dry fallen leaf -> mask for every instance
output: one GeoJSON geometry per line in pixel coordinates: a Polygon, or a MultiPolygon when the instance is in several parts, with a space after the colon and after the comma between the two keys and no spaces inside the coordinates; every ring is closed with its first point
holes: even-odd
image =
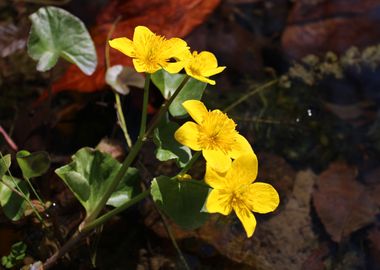
{"type": "Polygon", "coordinates": [[[378,212],[377,206],[370,195],[370,190],[356,180],[357,174],[357,169],[344,163],[334,163],[325,171],[319,176],[316,184],[316,188],[313,193],[313,200],[316,211],[327,232],[329,233],[333,241],[339,242],[344,238],[348,236],[353,232],[374,221],[374,217],[378,212]]]}
{"type": "Polygon", "coordinates": [[[379,1],[373,0],[352,1],[342,0],[329,1],[313,0],[303,1],[296,1],[289,15],[287,25],[282,36],[282,45],[284,50],[290,57],[299,59],[308,54],[320,54],[329,51],[333,51],[339,53],[343,52],[353,45],[360,47],[376,44],[380,41],[380,28],[376,27],[380,15],[376,11],[380,8],[379,1]]]}
{"type": "MultiPolygon", "coordinates": [[[[158,0],[142,1],[136,0],[120,1],[109,1],[109,3],[98,16],[97,21],[97,25],[90,31],[97,50],[98,60],[98,67],[92,76],[84,76],[75,65],[71,65],[63,76],[53,84],[52,88],[54,93],[69,89],[81,92],[92,92],[101,90],[105,85],[105,63],[104,49],[109,32],[115,19],[119,16],[123,18],[116,26],[112,37],[126,37],[131,38],[135,27],[139,25],[144,25],[151,29],[155,33],[166,36],[167,38],[176,37],[183,37],[190,33],[196,26],[200,25],[217,6],[221,0],[210,0],[206,1],[198,0],[158,0]]],[[[125,66],[132,66],[131,59],[117,51],[110,49],[110,59],[111,65],[119,64],[125,66]]]]}

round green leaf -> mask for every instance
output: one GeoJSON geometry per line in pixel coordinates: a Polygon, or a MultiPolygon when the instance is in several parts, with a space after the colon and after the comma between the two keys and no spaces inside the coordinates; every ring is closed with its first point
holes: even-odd
{"type": "MultiPolygon", "coordinates": [[[[72,157],[73,161],[70,163],[55,170],[56,174],[63,180],[86,210],[87,216],[91,215],[96,208],[99,200],[110,185],[112,180],[116,175],[121,167],[120,163],[109,155],[88,147],[86,147],[77,151],[77,153],[72,157]]],[[[108,205],[117,206],[132,198],[132,194],[135,190],[134,185],[137,173],[137,170],[133,168],[129,168],[126,174],[110,199],[107,203],[108,205]]]]}
{"type": "Polygon", "coordinates": [[[20,196],[12,191],[9,187],[15,188],[16,184],[23,192],[29,198],[29,193],[26,182],[22,181],[19,179],[13,177],[13,178],[7,175],[3,175],[2,183],[0,180],[0,204],[5,215],[11,220],[16,221],[20,219],[23,215],[26,208],[26,201],[20,196]]]}
{"type": "Polygon", "coordinates": [[[39,151],[37,152],[31,153],[25,150],[21,150],[23,151],[19,151],[16,155],[16,159],[22,172],[24,177],[29,179],[35,177],[37,177],[43,174],[49,169],[50,165],[50,158],[47,152],[43,151],[39,151]]]}
{"type": "Polygon", "coordinates": [[[184,181],[174,180],[165,176],[159,176],[152,181],[151,188],[151,195],[158,206],[178,225],[185,229],[195,229],[203,225],[209,214],[202,212],[203,206],[208,196],[209,188],[202,182],[195,180],[182,180],[184,181]]]}
{"type": "Polygon", "coordinates": [[[156,158],[161,161],[165,161],[175,159],[179,167],[184,167],[190,160],[192,156],[191,151],[187,146],[182,145],[175,140],[174,135],[175,131],[180,127],[177,123],[169,121],[168,117],[164,117],[154,132],[153,140],[157,147],[156,152],[156,158]]]}
{"type": "Polygon", "coordinates": [[[91,38],[85,26],[82,21],[65,10],[55,7],[42,7],[36,12],[30,15],[30,19],[32,24],[28,42],[28,53],[34,60],[38,61],[37,70],[42,71],[46,71],[52,68],[57,62],[59,57],[62,57],[68,61],[77,65],[85,74],[90,75],[95,71],[97,64],[97,57],[95,47],[91,38]]]}
{"type": "MultiPolygon", "coordinates": [[[[200,100],[207,85],[207,83],[202,82],[192,78],[190,78],[184,86],[178,95],[173,101],[169,107],[169,111],[172,116],[177,117],[182,117],[188,114],[181,104],[187,100],[200,100]]],[[[167,99],[174,93],[177,88],[182,82],[186,75],[182,74],[171,74],[162,69],[151,75],[152,81],[161,92],[163,96],[167,99]]]]}

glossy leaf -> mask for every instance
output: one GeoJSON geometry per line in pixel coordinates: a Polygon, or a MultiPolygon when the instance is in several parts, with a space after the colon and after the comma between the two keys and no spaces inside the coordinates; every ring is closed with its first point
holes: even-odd
{"type": "Polygon", "coordinates": [[[208,214],[202,211],[203,206],[208,196],[209,188],[202,182],[194,180],[174,180],[165,176],[161,176],[154,179],[151,186],[151,194],[154,200],[161,209],[178,225],[185,229],[195,229],[201,226],[206,221],[208,214]]]}
{"type": "Polygon", "coordinates": [[[9,187],[15,188],[16,184],[23,192],[29,198],[29,193],[26,182],[22,181],[19,179],[5,175],[0,182],[0,204],[4,213],[7,217],[13,221],[19,220],[23,215],[27,205],[25,200],[20,196],[16,193],[12,191],[9,187]]]}
{"type": "Polygon", "coordinates": [[[188,163],[192,156],[191,151],[188,147],[183,145],[179,143],[174,139],[174,135],[175,131],[179,128],[178,124],[174,122],[170,122],[166,116],[154,131],[154,135],[153,140],[157,147],[156,152],[156,158],[161,161],[165,161],[175,159],[177,163],[180,167],[184,167],[188,163]]]}
{"type": "Polygon", "coordinates": [[[29,179],[35,177],[37,177],[45,173],[49,169],[51,161],[49,156],[47,152],[43,151],[39,151],[37,152],[31,153],[25,150],[21,150],[23,151],[19,151],[16,155],[16,159],[22,172],[24,177],[29,179]]]}
{"type": "Polygon", "coordinates": [[[139,174],[137,169],[132,167],[127,170],[127,172],[123,182],[121,182],[111,196],[107,202],[107,205],[117,207],[125,203],[135,196],[139,191],[138,186],[139,174]]]}
{"type": "MultiPolygon", "coordinates": [[[[182,103],[187,100],[193,99],[194,100],[200,100],[207,85],[207,84],[192,78],[190,78],[176,98],[174,100],[170,106],[169,109],[170,114],[175,117],[182,117],[188,114],[184,108],[183,109],[182,103]]],[[[161,92],[165,99],[168,99],[174,92],[184,79],[186,75],[182,74],[171,74],[163,70],[160,70],[151,75],[152,81],[161,92]]]]}
{"type": "Polygon", "coordinates": [[[5,173],[6,175],[6,173],[8,170],[11,164],[11,158],[10,154],[6,154],[8,155],[2,156],[0,158],[0,179],[2,178],[5,173]]]}
{"type": "MultiPolygon", "coordinates": [[[[118,161],[114,159],[109,155],[91,148],[86,147],[79,150],[76,154],[72,156],[73,161],[65,166],[56,169],[56,174],[61,178],[74,194],[86,210],[87,215],[91,215],[96,207],[99,200],[110,184],[111,180],[115,177],[121,165],[118,161]]],[[[134,191],[133,186],[137,173],[136,169],[129,168],[127,173],[122,180],[120,185],[112,196],[108,204],[115,206],[127,201],[131,196],[132,192],[134,191]]]]}
{"type": "Polygon", "coordinates": [[[86,75],[90,75],[94,72],[97,65],[97,57],[94,44],[85,26],[82,21],[65,10],[55,7],[50,6],[41,8],[30,16],[32,24],[28,42],[28,53],[34,60],[38,61],[37,68],[38,71],[46,71],[54,67],[57,62],[59,57],[62,57],[68,61],[77,65],[86,75]]]}

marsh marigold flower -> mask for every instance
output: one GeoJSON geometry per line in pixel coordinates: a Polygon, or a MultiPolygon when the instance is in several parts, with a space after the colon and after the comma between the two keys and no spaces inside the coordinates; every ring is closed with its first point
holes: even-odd
{"type": "Polygon", "coordinates": [[[231,158],[235,159],[239,156],[245,153],[254,153],[248,141],[236,131],[236,125],[234,121],[226,116],[227,115],[219,110],[208,111],[202,102],[197,100],[188,100],[183,103],[183,105],[186,110],[195,121],[195,122],[188,121],[179,128],[175,133],[175,139],[182,144],[187,146],[196,151],[201,151],[208,164],[218,171],[225,171],[231,166],[231,158]]]}
{"type": "Polygon", "coordinates": [[[218,67],[217,59],[213,53],[207,51],[203,51],[199,54],[195,50],[191,55],[190,51],[185,58],[185,70],[188,75],[200,81],[208,83],[215,86],[215,81],[207,78],[213,75],[217,74],[223,71],[226,68],[223,66],[218,67]]]}
{"type": "Polygon", "coordinates": [[[162,68],[171,73],[177,73],[184,67],[184,62],[180,61],[181,56],[185,55],[189,48],[184,40],[177,38],[166,39],[163,37],[152,33],[147,27],[141,26],[137,26],[134,31],[133,41],[125,37],[113,39],[109,41],[110,46],[118,50],[133,59],[133,63],[136,71],[141,72],[153,73],[162,68]]]}
{"type": "Polygon", "coordinates": [[[259,182],[253,182],[256,178],[258,169],[258,162],[255,154],[246,154],[239,157],[233,161],[229,170],[225,173],[221,174],[209,166],[206,167],[205,182],[213,188],[209,194],[206,203],[207,211],[211,213],[220,213],[224,215],[229,215],[233,209],[241,222],[245,230],[248,238],[253,235],[256,225],[256,220],[252,212],[262,213],[262,214],[274,211],[277,207],[279,203],[279,196],[276,190],[270,184],[259,182]]]}

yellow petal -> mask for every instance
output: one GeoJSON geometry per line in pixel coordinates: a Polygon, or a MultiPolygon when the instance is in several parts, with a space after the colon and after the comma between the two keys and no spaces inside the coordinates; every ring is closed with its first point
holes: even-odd
{"type": "Polygon", "coordinates": [[[200,81],[203,82],[207,83],[211,85],[215,85],[216,83],[215,81],[207,78],[206,77],[193,74],[192,72],[185,68],[187,74],[195,79],[200,81]]]}
{"type": "Polygon", "coordinates": [[[163,43],[163,47],[161,48],[161,52],[160,54],[162,58],[168,59],[173,58],[178,59],[183,58],[185,53],[190,49],[187,47],[187,43],[183,40],[179,38],[170,38],[172,39],[167,40],[163,43]]]}
{"type": "Polygon", "coordinates": [[[224,215],[227,215],[231,213],[232,209],[230,202],[230,194],[222,190],[217,189],[213,189],[208,195],[208,197],[206,203],[206,208],[209,213],[220,213],[224,215]]]}
{"type": "Polygon", "coordinates": [[[214,68],[206,70],[202,72],[202,75],[206,77],[212,76],[216,74],[220,73],[226,68],[225,66],[221,66],[221,67],[214,68]]]}
{"type": "Polygon", "coordinates": [[[113,48],[118,50],[126,55],[130,57],[133,57],[135,52],[134,51],[134,45],[132,41],[127,38],[123,37],[124,38],[119,38],[113,39],[109,41],[109,45],[113,48]]]}
{"type": "Polygon", "coordinates": [[[256,179],[258,170],[258,163],[256,155],[253,153],[249,154],[245,154],[240,156],[232,162],[230,170],[227,172],[226,177],[233,185],[239,185],[250,184],[256,179]]]}
{"type": "Polygon", "coordinates": [[[225,174],[223,173],[219,173],[216,171],[207,163],[206,165],[205,182],[210,186],[213,188],[222,189],[226,187],[225,180],[225,174]]]}
{"type": "MultiPolygon", "coordinates": [[[[204,70],[213,69],[217,67],[217,60],[214,54],[210,52],[206,51],[202,51],[202,52],[195,56],[202,64],[202,70],[204,70]]],[[[202,71],[202,75],[204,75],[203,73],[202,71]]]]}
{"type": "Polygon", "coordinates": [[[180,143],[187,146],[196,151],[200,151],[201,149],[198,143],[198,138],[199,134],[198,130],[198,126],[196,123],[192,122],[186,122],[186,123],[181,126],[181,127],[177,129],[174,135],[175,139],[180,143]]]}
{"type": "Polygon", "coordinates": [[[250,144],[246,139],[245,137],[239,134],[237,134],[235,140],[236,140],[234,145],[232,146],[232,150],[229,152],[230,156],[234,159],[238,158],[240,155],[245,154],[249,154],[254,153],[250,144]]]}
{"type": "Polygon", "coordinates": [[[257,182],[249,185],[249,197],[248,195],[246,203],[251,210],[255,212],[262,213],[266,213],[274,211],[278,207],[279,203],[279,196],[277,192],[272,185],[265,183],[257,182]]]}
{"type": "Polygon", "coordinates": [[[256,220],[254,216],[250,210],[247,207],[243,206],[238,206],[233,208],[237,216],[241,222],[246,232],[248,238],[252,236],[255,230],[256,224],[256,220]]]}
{"type": "Polygon", "coordinates": [[[134,31],[133,40],[134,43],[136,47],[146,47],[150,45],[148,44],[146,43],[149,42],[150,42],[152,38],[156,36],[153,32],[150,31],[147,27],[143,26],[137,26],[134,31]]]}
{"type": "Polygon", "coordinates": [[[202,153],[208,164],[206,164],[218,172],[223,173],[227,171],[230,167],[231,165],[231,161],[230,157],[223,153],[222,151],[218,150],[203,150],[202,153]]]}
{"type": "Polygon", "coordinates": [[[208,115],[208,111],[204,104],[200,101],[196,100],[188,100],[184,102],[183,101],[182,105],[189,114],[194,120],[196,122],[200,124],[201,124],[205,116],[206,117],[208,115]]]}
{"type": "Polygon", "coordinates": [[[169,63],[167,63],[163,68],[168,72],[174,74],[179,72],[184,66],[184,62],[180,61],[177,62],[169,63]]]}

